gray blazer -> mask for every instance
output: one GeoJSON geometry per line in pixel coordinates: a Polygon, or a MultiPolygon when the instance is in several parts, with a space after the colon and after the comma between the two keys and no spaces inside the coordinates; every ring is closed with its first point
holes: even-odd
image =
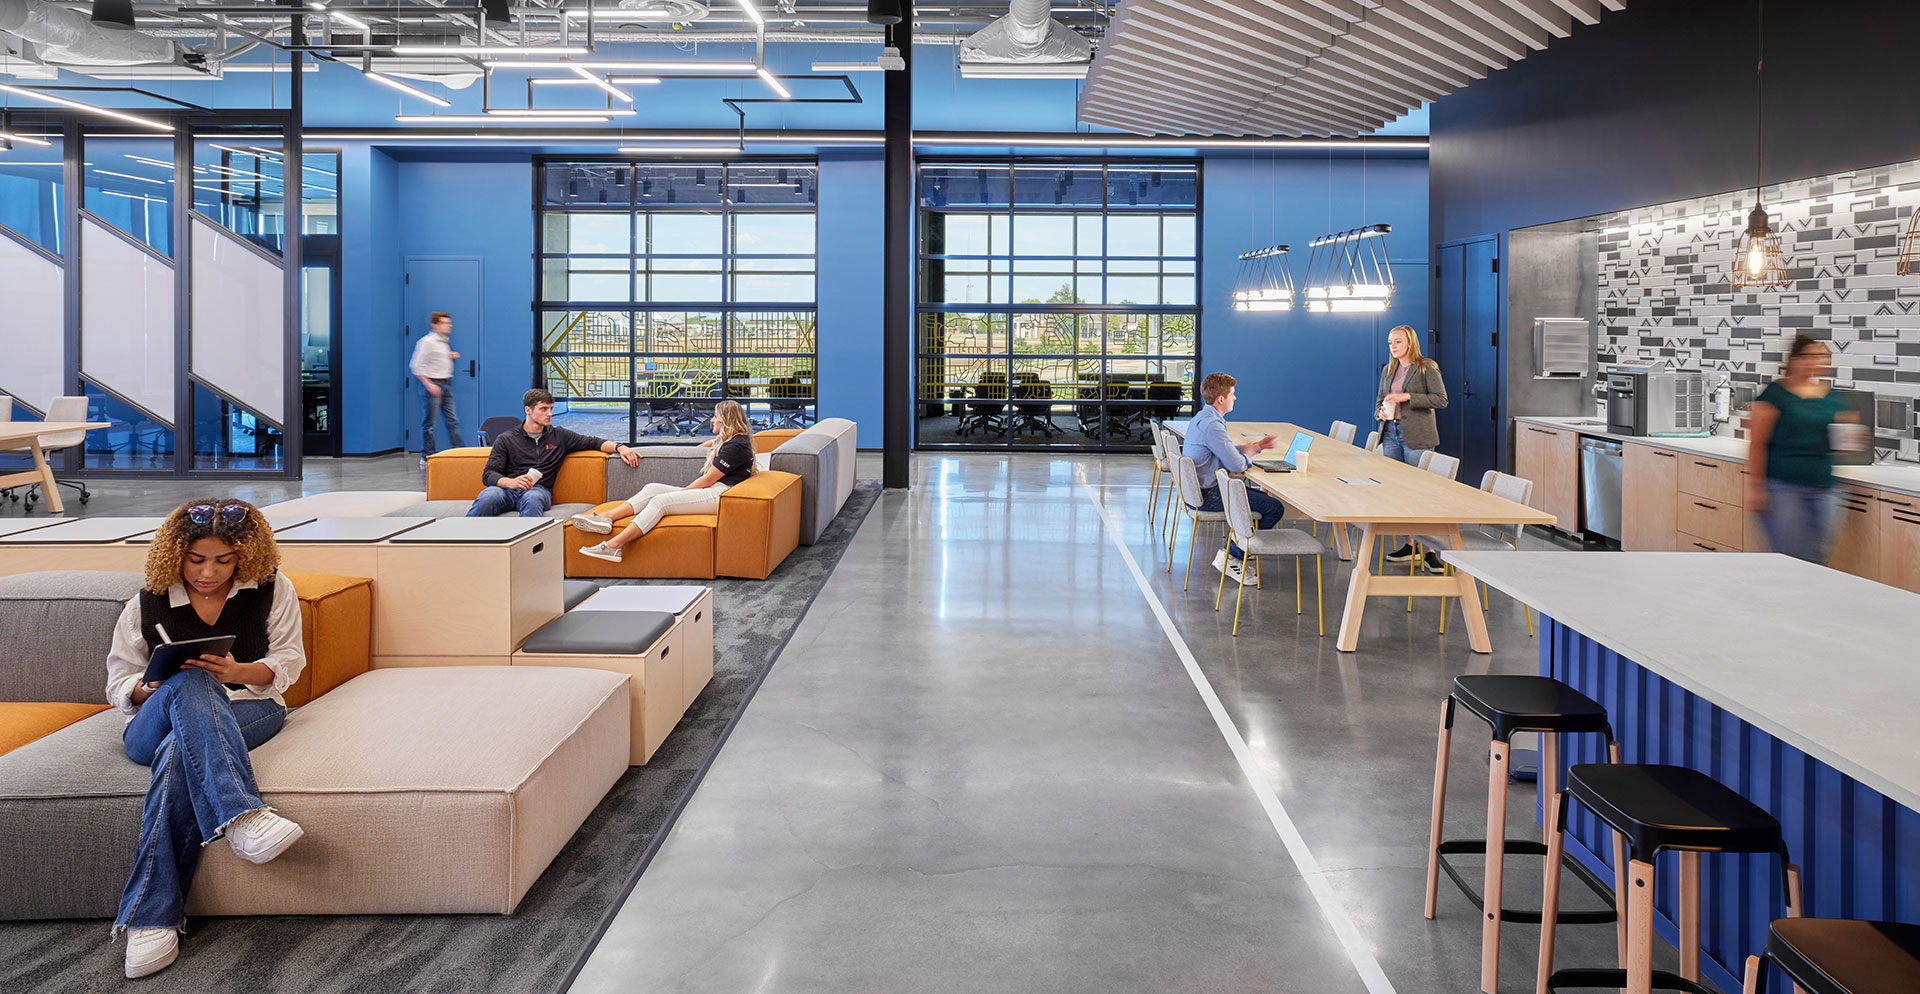
{"type": "MultiPolygon", "coordinates": [[[[1409,449],[1437,449],[1439,439],[1434,411],[1448,406],[1448,397],[1437,363],[1416,367],[1409,370],[1404,389],[1411,399],[1399,407],[1404,445],[1409,449]]],[[[1382,369],[1376,396],[1376,410],[1390,391],[1395,361],[1390,360],[1382,369]]]]}

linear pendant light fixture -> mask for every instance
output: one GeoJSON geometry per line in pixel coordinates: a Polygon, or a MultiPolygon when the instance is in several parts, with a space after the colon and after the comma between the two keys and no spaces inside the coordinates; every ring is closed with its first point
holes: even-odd
{"type": "Polygon", "coordinates": [[[1730,283],[1733,291],[1778,289],[1787,286],[1788,280],[1779,234],[1771,229],[1768,216],[1761,202],[1762,181],[1764,106],[1764,0],[1757,0],[1756,28],[1758,37],[1756,67],[1757,112],[1756,125],[1756,175],[1755,206],[1748,216],[1746,228],[1738,240],[1730,283]]]}
{"type": "Polygon", "coordinates": [[[367,71],[363,74],[369,79],[403,93],[426,101],[440,107],[451,107],[450,101],[426,92],[379,72],[367,71]]]}
{"type": "Polygon", "coordinates": [[[602,77],[581,66],[576,66],[572,69],[582,80],[602,89],[613,98],[630,104],[634,101],[632,96],[619,89],[602,77]]]}
{"type": "Polygon", "coordinates": [[[1378,313],[1386,310],[1395,288],[1385,240],[1392,227],[1386,224],[1373,224],[1316,238],[1310,244],[1311,251],[1304,291],[1306,310],[1317,313],[1378,313]]]}
{"type": "Polygon", "coordinates": [[[1296,292],[1288,260],[1289,245],[1275,245],[1240,254],[1239,272],[1232,298],[1234,310],[1252,312],[1279,312],[1292,310],[1296,292]]]}
{"type": "Polygon", "coordinates": [[[152,119],[105,108],[31,89],[0,83],[0,92],[8,93],[55,104],[167,133],[175,132],[175,128],[170,124],[152,119]]]}

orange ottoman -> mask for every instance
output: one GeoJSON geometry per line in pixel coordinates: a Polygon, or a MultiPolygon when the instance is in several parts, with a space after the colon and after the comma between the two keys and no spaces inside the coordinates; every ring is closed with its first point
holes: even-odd
{"type": "Polygon", "coordinates": [[[306,669],[284,695],[289,708],[305,705],[355,676],[367,672],[370,666],[372,622],[372,579],[320,573],[284,572],[284,576],[293,584],[300,599],[303,645],[307,658],[306,669]]]}

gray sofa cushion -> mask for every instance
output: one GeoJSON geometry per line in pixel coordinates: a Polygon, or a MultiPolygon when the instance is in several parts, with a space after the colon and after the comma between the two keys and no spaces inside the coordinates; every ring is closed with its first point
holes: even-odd
{"type": "Polygon", "coordinates": [[[857,475],[857,423],[846,418],[827,418],[819,421],[812,430],[828,432],[834,435],[837,441],[836,454],[838,465],[833,506],[836,515],[850,497],[857,475]]]}
{"type": "Polygon", "coordinates": [[[693,481],[702,471],[709,450],[695,445],[654,445],[635,448],[640,457],[638,466],[630,467],[617,457],[609,457],[606,474],[606,501],[627,500],[648,484],[659,483],[682,487],[693,481]]]}
{"type": "Polygon", "coordinates": [[[563,611],[571,611],[582,602],[597,593],[600,589],[600,585],[590,580],[565,579],[563,583],[563,611]]]}
{"type": "Polygon", "coordinates": [[[670,630],[675,621],[675,615],[664,612],[640,611],[584,611],[564,614],[549,622],[527,638],[519,651],[534,654],[575,654],[638,655],[643,653],[670,630]]]}
{"type": "Polygon", "coordinates": [[[106,663],[113,627],[127,600],[139,593],[143,580],[142,574],[94,571],[48,571],[0,578],[0,701],[105,703],[106,663]]]}
{"type": "Polygon", "coordinates": [[[837,509],[833,499],[837,489],[837,439],[830,433],[809,429],[783,443],[771,453],[771,469],[797,474],[802,480],[799,543],[811,546],[830,523],[837,509]]]}

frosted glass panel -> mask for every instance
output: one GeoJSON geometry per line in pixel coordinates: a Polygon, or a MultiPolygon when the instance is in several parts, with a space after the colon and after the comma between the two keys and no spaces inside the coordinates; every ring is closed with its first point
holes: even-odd
{"type": "Polygon", "coordinates": [[[279,424],[285,417],[286,328],[283,267],[228,232],[195,216],[192,221],[191,371],[197,377],[253,411],[279,424]]]}
{"type": "Polygon", "coordinates": [[[0,301],[4,301],[5,319],[0,321],[0,356],[6,357],[0,368],[0,392],[16,397],[17,401],[43,411],[51,398],[62,394],[64,355],[64,281],[61,267],[5,235],[0,235],[0,301]]]}
{"type": "Polygon", "coordinates": [[[174,409],[174,275],[170,264],[133,245],[95,221],[83,217],[81,249],[81,371],[84,376],[145,409],[157,421],[171,428],[174,409]]]}

